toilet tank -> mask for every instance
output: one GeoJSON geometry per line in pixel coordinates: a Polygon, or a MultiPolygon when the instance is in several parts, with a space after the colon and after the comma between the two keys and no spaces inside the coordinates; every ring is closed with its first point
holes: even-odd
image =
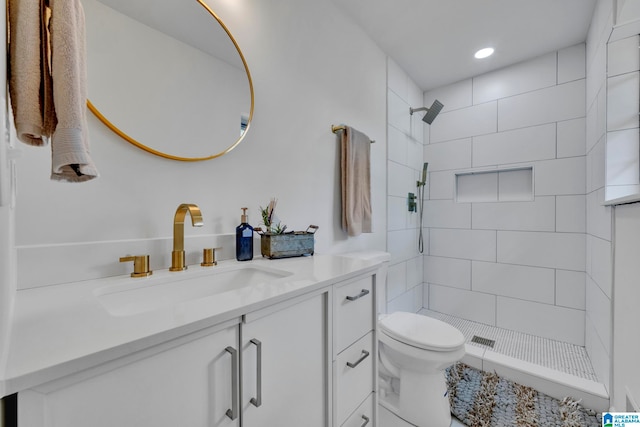
{"type": "Polygon", "coordinates": [[[391,255],[390,253],[382,251],[358,251],[356,252],[350,252],[339,254],[341,256],[351,258],[380,262],[380,264],[376,273],[376,290],[377,300],[376,302],[378,314],[386,314],[387,290],[387,278],[388,266],[391,255]]]}

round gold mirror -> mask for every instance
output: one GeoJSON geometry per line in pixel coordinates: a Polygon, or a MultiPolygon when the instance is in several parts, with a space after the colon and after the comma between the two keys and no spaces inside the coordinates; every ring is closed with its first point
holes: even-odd
{"type": "Polygon", "coordinates": [[[86,17],[89,108],[104,124],[127,141],[150,153],[170,159],[184,161],[196,161],[212,159],[223,155],[237,146],[245,136],[253,117],[254,97],[252,80],[244,55],[227,27],[203,0],[82,0],[86,17]]]}

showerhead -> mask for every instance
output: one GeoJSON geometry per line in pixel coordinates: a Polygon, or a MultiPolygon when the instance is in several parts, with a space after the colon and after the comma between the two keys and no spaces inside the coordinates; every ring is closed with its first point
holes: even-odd
{"type": "Polygon", "coordinates": [[[422,119],[427,124],[431,125],[435,119],[442,109],[444,105],[436,99],[430,108],[424,107],[414,109],[410,107],[410,113],[412,116],[414,112],[421,111],[426,111],[426,113],[422,119]]]}
{"type": "Polygon", "coordinates": [[[444,105],[436,99],[428,110],[424,117],[421,119],[428,124],[432,124],[432,123],[442,109],[444,105]]]}

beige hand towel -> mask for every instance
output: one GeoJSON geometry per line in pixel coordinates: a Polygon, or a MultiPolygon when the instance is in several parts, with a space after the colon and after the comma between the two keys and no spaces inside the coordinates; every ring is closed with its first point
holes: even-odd
{"type": "Polygon", "coordinates": [[[80,0],[49,0],[51,11],[51,70],[53,82],[53,94],[57,124],[52,137],[52,179],[74,182],[81,182],[98,177],[98,172],[90,156],[86,116],[86,102],[87,96],[85,20],[84,13],[80,0]]]}
{"type": "Polygon", "coordinates": [[[342,228],[351,236],[357,236],[363,233],[372,233],[371,220],[372,213],[371,206],[370,163],[370,139],[364,134],[346,125],[345,130],[339,134],[341,139],[341,167],[342,201],[342,228]]]}
{"type": "Polygon", "coordinates": [[[10,0],[8,4],[9,24],[9,88],[11,103],[18,139],[27,144],[40,146],[46,145],[55,125],[55,116],[53,109],[51,79],[48,58],[48,38],[46,6],[43,0],[10,0]]]}

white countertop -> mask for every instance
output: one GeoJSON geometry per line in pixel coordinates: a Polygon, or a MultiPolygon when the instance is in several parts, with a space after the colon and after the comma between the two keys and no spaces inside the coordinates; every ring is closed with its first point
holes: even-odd
{"type": "Polygon", "coordinates": [[[291,258],[278,260],[256,259],[247,262],[223,261],[214,267],[189,266],[188,270],[182,272],[156,271],[149,278],[132,278],[128,275],[17,291],[16,295],[9,346],[0,376],[0,391],[2,396],[18,392],[136,352],[222,322],[239,318],[244,314],[361,274],[375,271],[377,263],[373,262],[336,256],[316,254],[310,257],[291,258]],[[95,295],[110,289],[125,289],[129,286],[144,286],[145,281],[181,280],[236,268],[240,264],[258,268],[282,270],[292,274],[286,277],[193,300],[188,300],[143,312],[124,316],[111,314],[95,295]]]}

